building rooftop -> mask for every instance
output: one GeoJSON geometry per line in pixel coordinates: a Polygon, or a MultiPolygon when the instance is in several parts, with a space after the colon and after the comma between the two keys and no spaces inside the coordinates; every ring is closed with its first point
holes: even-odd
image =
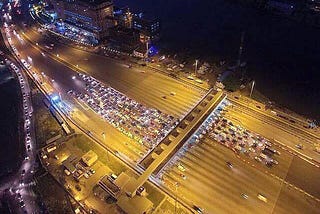
{"type": "Polygon", "coordinates": [[[125,213],[132,214],[138,214],[147,213],[152,209],[153,205],[153,203],[148,199],[146,197],[136,196],[132,198],[128,198],[127,196],[123,195],[121,195],[118,199],[117,204],[125,213]]]}
{"type": "Polygon", "coordinates": [[[121,189],[129,182],[130,178],[131,177],[126,174],[127,173],[122,172],[117,178],[114,182],[114,184],[120,188],[121,189]]]}

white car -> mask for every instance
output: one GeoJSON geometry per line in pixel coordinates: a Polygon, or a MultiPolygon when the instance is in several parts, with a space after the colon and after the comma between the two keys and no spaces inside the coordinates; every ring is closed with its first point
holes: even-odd
{"type": "Polygon", "coordinates": [[[29,144],[30,144],[31,140],[31,138],[30,137],[26,137],[26,143],[29,144]]]}

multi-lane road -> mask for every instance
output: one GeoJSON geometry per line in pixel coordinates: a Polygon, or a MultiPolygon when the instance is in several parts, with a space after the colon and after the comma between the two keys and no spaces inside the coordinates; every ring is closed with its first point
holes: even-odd
{"type": "MultiPolygon", "coordinates": [[[[24,139],[21,143],[25,143],[25,152],[26,150],[25,158],[23,161],[17,174],[11,177],[4,183],[0,187],[0,193],[6,189],[10,189],[9,192],[13,202],[12,208],[18,213],[23,213],[25,210],[29,213],[34,212],[38,212],[38,207],[34,202],[36,198],[34,193],[32,189],[33,181],[33,174],[35,170],[36,160],[36,150],[33,121],[32,112],[33,114],[33,109],[31,99],[31,89],[29,85],[27,76],[24,71],[19,68],[19,64],[10,56],[6,55],[5,65],[1,65],[2,67],[6,66],[6,67],[10,68],[17,78],[20,86],[21,94],[23,99],[21,103],[22,103],[23,123],[23,131],[22,135],[24,139]]],[[[6,50],[5,46],[1,39],[0,46],[5,50],[6,50]]]]}
{"type": "Polygon", "coordinates": [[[201,98],[205,91],[183,84],[164,75],[151,71],[142,71],[138,68],[127,69],[122,63],[116,62],[110,59],[87,52],[57,44],[53,45],[53,50],[47,48],[44,46],[51,46],[52,42],[45,41],[40,37],[36,40],[31,32],[16,31],[26,40],[20,41],[12,34],[12,42],[19,52],[21,58],[27,59],[30,58],[29,62],[41,81],[51,84],[55,91],[59,92],[65,102],[73,107],[74,110],[71,115],[81,126],[89,131],[114,151],[118,151],[122,153],[135,163],[148,151],[144,147],[116,130],[84,104],[70,97],[67,93],[70,89],[80,92],[86,93],[85,88],[86,85],[77,75],[76,70],[90,75],[141,103],[172,115],[177,118],[182,118],[201,98]],[[72,76],[77,76],[77,78],[73,80],[72,76]],[[174,91],[174,96],[170,95],[174,91]]]}
{"type": "MultiPolygon", "coordinates": [[[[143,67],[126,68],[126,61],[118,61],[99,55],[79,49],[74,48],[56,43],[52,50],[46,49],[45,44],[50,46],[51,41],[40,35],[33,29],[23,31],[26,39],[33,42],[33,44],[38,44],[38,48],[44,52],[47,51],[52,54],[50,58],[52,58],[62,64],[67,65],[76,70],[86,73],[107,84],[139,102],[151,107],[158,109],[174,116],[179,117],[186,114],[195,104],[205,93],[205,91],[194,86],[185,84],[164,75],[143,67]],[[174,97],[170,96],[171,91],[175,93],[174,97]],[[164,96],[168,97],[165,99],[162,97],[164,96]]],[[[41,54],[37,50],[39,58],[41,58],[41,54]]],[[[57,79],[59,83],[61,79],[57,79]]]]}
{"type": "Polygon", "coordinates": [[[226,109],[225,115],[226,117],[239,123],[245,127],[258,133],[264,136],[269,139],[274,141],[281,145],[282,144],[287,146],[306,156],[311,160],[312,159],[320,163],[320,154],[316,152],[314,144],[320,143],[320,135],[312,130],[305,127],[306,123],[296,122],[293,123],[288,120],[283,119],[278,116],[269,113],[263,110],[257,108],[252,104],[237,100],[233,100],[233,105],[226,109]],[[299,144],[304,145],[302,150],[297,149],[295,146],[299,144]]]}
{"type": "MultiPolygon", "coordinates": [[[[302,213],[306,210],[310,213],[316,213],[319,209],[319,202],[307,194],[319,198],[316,182],[319,178],[319,172],[316,167],[280,147],[281,155],[278,160],[280,164],[272,169],[268,169],[244,158],[236,156],[233,152],[209,138],[204,138],[199,144],[189,150],[179,161],[187,169],[183,172],[175,165],[165,169],[163,175],[163,185],[177,195],[179,199],[204,208],[206,213],[274,213],[302,213]],[[264,195],[268,201],[264,202],[257,198],[258,194],[264,195]],[[232,169],[226,166],[226,161],[232,162],[234,166],[232,169]],[[285,203],[289,200],[293,200],[294,204],[285,203]],[[303,181],[302,177],[308,178],[308,182],[303,181]],[[303,164],[304,167],[295,167],[303,164]]],[[[90,75],[141,103],[165,112],[177,118],[182,118],[201,98],[206,92],[191,85],[186,84],[142,67],[127,68],[125,62],[117,61],[92,53],[60,44],[42,36],[34,29],[25,29],[17,32],[26,40],[22,43],[16,37],[12,36],[12,41],[23,59],[31,58],[30,63],[42,80],[52,85],[55,90],[61,94],[63,100],[72,106],[74,110],[71,115],[73,119],[114,151],[120,151],[130,159],[136,162],[147,152],[145,148],[114,129],[88,107],[67,95],[70,89],[84,93],[85,84],[79,78],[71,78],[76,75],[76,71],[90,75]],[[102,133],[106,134],[104,139],[102,133]],[[169,95],[174,92],[174,96],[169,95]]],[[[304,140],[312,142],[311,136],[293,126],[287,126],[282,122],[276,121],[270,116],[264,115],[242,105],[236,105],[228,108],[225,116],[231,120],[270,139],[276,139],[292,146],[304,140]]],[[[314,159],[320,157],[311,152],[307,154],[314,159]]],[[[309,152],[307,145],[304,151],[309,152]]]]}
{"type": "Polygon", "coordinates": [[[304,213],[307,209],[309,213],[317,213],[320,207],[320,202],[309,196],[308,193],[302,191],[296,185],[300,185],[304,187],[309,186],[308,192],[318,197],[317,182],[319,175],[318,169],[310,164],[295,170],[292,168],[297,168],[301,160],[297,160],[295,156],[291,155],[285,151],[280,149],[281,154],[278,159],[279,165],[272,170],[254,160],[249,160],[243,156],[239,156],[229,149],[210,139],[206,138],[197,145],[192,148],[180,159],[173,166],[164,169],[162,177],[163,185],[170,189],[179,198],[187,202],[204,208],[205,213],[234,213],[235,211],[241,213],[304,213]],[[258,199],[258,194],[264,195],[268,200],[266,203],[258,199]],[[232,169],[227,166],[226,162],[230,162],[234,165],[232,169]],[[177,164],[184,166],[185,171],[178,169],[177,164]],[[294,200],[294,204],[289,203],[284,200],[294,200]],[[282,179],[275,174],[280,174],[286,179],[282,179]],[[246,200],[241,194],[245,194],[249,197],[246,200]],[[305,178],[309,182],[303,182],[301,178],[305,178]],[[299,182],[296,178],[300,178],[299,182]]]}

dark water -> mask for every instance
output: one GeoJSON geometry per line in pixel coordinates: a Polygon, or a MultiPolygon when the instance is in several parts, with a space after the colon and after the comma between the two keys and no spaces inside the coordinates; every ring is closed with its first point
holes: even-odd
{"type": "Polygon", "coordinates": [[[162,48],[169,49],[176,52],[190,51],[193,56],[208,59],[221,59],[236,60],[242,31],[245,31],[244,53],[243,58],[248,64],[248,70],[251,77],[256,80],[256,88],[265,95],[277,103],[304,115],[314,118],[320,119],[320,29],[310,27],[302,23],[295,22],[283,17],[274,15],[238,4],[233,1],[221,0],[115,0],[115,4],[122,6],[127,5],[135,11],[140,11],[160,18],[162,25],[162,38],[160,43],[162,48]]]}
{"type": "Polygon", "coordinates": [[[20,105],[18,96],[19,88],[18,84],[15,79],[13,79],[9,71],[0,66],[0,123],[0,183],[5,178],[12,172],[18,169],[22,158],[23,144],[19,142],[19,135],[18,131],[19,123],[19,111],[18,109],[20,105]]]}

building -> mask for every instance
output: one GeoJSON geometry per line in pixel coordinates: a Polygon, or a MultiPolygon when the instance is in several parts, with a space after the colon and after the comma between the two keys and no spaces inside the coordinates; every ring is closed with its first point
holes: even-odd
{"type": "Polygon", "coordinates": [[[67,23],[71,24],[80,28],[86,30],[95,34],[96,38],[100,41],[104,39],[108,36],[108,29],[114,26],[115,22],[113,12],[113,0],[51,0],[58,17],[67,23]]]}
{"type": "Polygon", "coordinates": [[[123,26],[118,25],[114,27],[109,29],[109,35],[108,39],[112,42],[113,46],[122,51],[129,52],[131,52],[138,47],[140,43],[139,40],[139,33],[137,30],[123,27],[123,26]]]}
{"type": "Polygon", "coordinates": [[[132,19],[132,28],[140,31],[140,41],[143,43],[150,43],[159,40],[160,36],[160,24],[158,20],[150,18],[150,19],[145,18],[142,14],[135,14],[132,19]]]}
{"type": "Polygon", "coordinates": [[[69,171],[70,173],[74,173],[76,170],[75,164],[77,161],[75,160],[77,160],[76,156],[72,155],[70,156],[62,162],[63,167],[69,171]]]}
{"type": "Polygon", "coordinates": [[[126,8],[115,8],[114,11],[114,15],[116,22],[117,25],[127,28],[132,28],[132,23],[133,15],[128,7],[124,7],[126,8]]]}
{"type": "Polygon", "coordinates": [[[89,151],[85,154],[83,155],[81,159],[84,164],[89,167],[91,166],[97,161],[98,157],[96,153],[91,150],[89,151]]]}
{"type": "Polygon", "coordinates": [[[153,204],[148,198],[140,196],[135,196],[132,198],[130,198],[124,195],[121,195],[118,199],[117,204],[125,213],[130,214],[146,214],[151,213],[153,206],[153,204]]]}

